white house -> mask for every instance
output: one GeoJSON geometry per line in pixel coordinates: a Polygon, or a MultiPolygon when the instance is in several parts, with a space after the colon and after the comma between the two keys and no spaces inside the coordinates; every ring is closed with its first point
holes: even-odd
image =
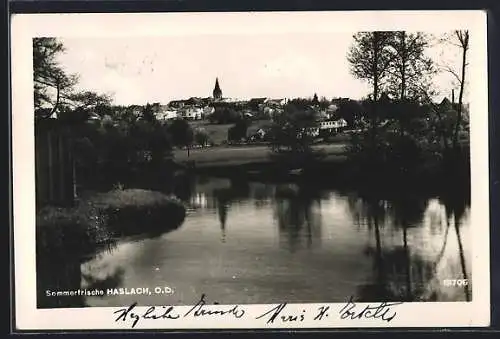
{"type": "Polygon", "coordinates": [[[177,119],[178,115],[178,112],[174,110],[170,110],[165,112],[164,113],[164,119],[167,120],[172,120],[177,119]]]}
{"type": "Polygon", "coordinates": [[[170,108],[167,106],[160,106],[160,108],[155,114],[157,119],[161,121],[173,120],[177,118],[178,117],[178,113],[177,110],[170,108]]]}
{"type": "Polygon", "coordinates": [[[336,132],[340,129],[345,127],[348,125],[347,124],[346,120],[341,118],[342,119],[334,120],[321,121],[319,127],[322,130],[333,130],[336,132]]]}
{"type": "Polygon", "coordinates": [[[182,111],[182,114],[181,114],[184,119],[191,120],[201,120],[203,116],[203,109],[201,108],[195,107],[191,107],[182,111]]]}
{"type": "Polygon", "coordinates": [[[319,122],[319,126],[317,127],[311,127],[307,128],[304,130],[306,134],[312,137],[317,137],[319,136],[321,131],[333,131],[337,132],[342,128],[346,127],[347,126],[347,122],[343,119],[339,119],[337,120],[333,120],[323,121],[319,122]]]}
{"type": "Polygon", "coordinates": [[[320,129],[317,127],[311,127],[306,129],[305,130],[306,134],[310,136],[311,137],[318,137],[320,133],[320,129]]]}

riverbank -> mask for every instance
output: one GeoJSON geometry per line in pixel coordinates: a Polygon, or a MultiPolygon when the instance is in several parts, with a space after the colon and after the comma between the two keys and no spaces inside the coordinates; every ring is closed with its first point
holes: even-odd
{"type": "MultiPolygon", "coordinates": [[[[226,167],[253,164],[269,164],[274,161],[272,157],[273,153],[268,146],[264,145],[255,146],[251,145],[247,146],[221,146],[206,148],[202,148],[190,150],[189,157],[186,150],[175,150],[173,155],[176,162],[183,164],[194,164],[197,168],[226,167]]],[[[339,162],[347,160],[345,150],[346,144],[342,143],[329,144],[312,145],[313,152],[321,153],[325,155],[323,162],[339,162]]]]}
{"type": "Polygon", "coordinates": [[[423,190],[428,191],[457,189],[462,190],[470,190],[470,172],[468,158],[461,161],[450,169],[445,169],[439,159],[426,159],[419,163],[409,171],[401,171],[388,164],[382,168],[375,166],[361,166],[350,160],[346,151],[346,144],[341,143],[312,145],[313,152],[300,155],[283,153],[274,153],[266,146],[227,146],[192,150],[188,156],[186,150],[175,150],[175,161],[184,166],[195,173],[210,176],[229,177],[239,179],[276,182],[283,181],[297,181],[306,183],[310,185],[329,185],[333,187],[351,186],[358,187],[368,190],[388,190],[402,188],[406,190],[423,190]]]}
{"type": "Polygon", "coordinates": [[[180,227],[185,217],[185,208],[180,201],[159,192],[140,189],[116,189],[105,193],[91,194],[78,202],[77,206],[70,208],[62,208],[51,206],[44,207],[36,215],[36,255],[38,295],[37,300],[38,307],[67,307],[77,305],[81,307],[86,306],[82,296],[58,298],[48,297],[44,292],[48,290],[53,291],[72,290],[81,284],[80,264],[94,257],[96,253],[112,249],[121,237],[137,235],[153,236],[180,227]]]}
{"type": "Polygon", "coordinates": [[[50,206],[41,209],[37,214],[36,224],[37,236],[37,244],[39,252],[50,257],[67,254],[71,252],[83,256],[93,253],[98,248],[112,245],[117,237],[139,233],[160,232],[178,227],[182,222],[185,216],[185,207],[176,199],[159,192],[140,189],[116,189],[105,193],[92,194],[79,201],[76,207],[70,208],[62,208],[50,206]]]}

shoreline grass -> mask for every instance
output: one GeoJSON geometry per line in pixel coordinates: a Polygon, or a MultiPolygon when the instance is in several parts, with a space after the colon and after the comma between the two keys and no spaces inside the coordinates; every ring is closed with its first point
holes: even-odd
{"type": "Polygon", "coordinates": [[[118,237],[153,232],[162,232],[179,227],[185,216],[185,209],[182,203],[178,200],[159,192],[139,189],[126,189],[124,190],[113,190],[109,192],[93,195],[78,203],[77,207],[69,208],[63,208],[48,206],[43,208],[37,213],[36,222],[37,244],[37,252],[42,257],[56,258],[62,255],[75,255],[83,258],[101,248],[112,246],[118,237]]]}
{"type": "Polygon", "coordinates": [[[125,235],[135,235],[139,233],[159,233],[179,227],[185,218],[185,209],[182,203],[178,199],[159,192],[142,189],[118,189],[105,193],[101,193],[93,196],[89,202],[96,208],[104,212],[108,217],[107,227],[120,236],[125,235]]]}

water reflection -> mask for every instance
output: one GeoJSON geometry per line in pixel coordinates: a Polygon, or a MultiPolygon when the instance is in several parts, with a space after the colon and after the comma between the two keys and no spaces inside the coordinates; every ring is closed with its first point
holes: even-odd
{"type": "MultiPolygon", "coordinates": [[[[81,269],[82,263],[90,258],[85,258],[82,253],[69,251],[69,250],[64,253],[48,253],[40,247],[37,251],[36,261],[37,265],[36,275],[37,287],[37,308],[80,307],[88,306],[85,297],[79,293],[74,293],[78,288],[98,289],[113,288],[121,286],[124,270],[117,270],[113,274],[97,275],[88,274],[81,269]],[[73,295],[55,296],[47,293],[69,292],[73,291],[73,295]]],[[[114,246],[113,244],[106,244],[99,247],[100,253],[112,253],[114,246]]]]}
{"type": "MultiPolygon", "coordinates": [[[[439,199],[426,199],[402,195],[391,197],[387,200],[373,195],[362,195],[348,199],[352,214],[358,224],[363,223],[373,234],[375,245],[370,244],[365,253],[373,258],[374,281],[360,286],[358,298],[363,301],[372,301],[381,297],[385,300],[420,301],[442,300],[447,298],[441,285],[443,279],[468,279],[468,269],[465,262],[465,256],[462,241],[460,222],[463,218],[466,211],[466,206],[463,202],[455,205],[445,198],[439,199]],[[445,273],[440,273],[439,269],[446,254],[450,236],[450,227],[455,228],[457,253],[453,256],[456,268],[456,261],[459,257],[461,276],[457,276],[457,270],[449,270],[450,266],[445,267],[445,273]],[[389,227],[391,236],[387,238],[383,230],[389,227]],[[385,246],[382,240],[386,240],[385,246]]],[[[463,296],[454,295],[455,299],[471,301],[470,286],[465,286],[463,296]]]]}
{"type": "MultiPolygon", "coordinates": [[[[467,204],[470,203],[468,200],[459,198],[462,196],[459,194],[452,194],[447,194],[442,197],[442,200],[447,207],[446,213],[447,211],[448,229],[451,222],[453,224],[456,235],[458,246],[459,255],[460,259],[462,278],[468,280],[469,276],[468,269],[465,257],[464,246],[461,233],[461,222],[465,213],[467,212],[467,204]]],[[[471,294],[470,285],[466,285],[468,286],[464,286],[464,292],[467,301],[471,300],[471,294]]],[[[470,195],[466,195],[467,198],[470,198],[470,195]]]]}
{"type": "Polygon", "coordinates": [[[189,202],[191,199],[194,193],[196,185],[195,177],[181,173],[176,175],[174,179],[173,192],[178,198],[184,202],[189,202]]]}
{"type": "Polygon", "coordinates": [[[311,194],[311,192],[305,188],[294,184],[282,185],[277,186],[275,195],[274,208],[275,219],[278,225],[280,245],[294,252],[302,248],[311,248],[314,240],[314,246],[319,246],[321,239],[321,202],[318,195],[311,194]]]}
{"type": "Polygon", "coordinates": [[[177,191],[178,197],[188,204],[189,208],[193,210],[206,209],[215,209],[219,219],[222,243],[226,241],[226,226],[228,222],[228,215],[233,204],[249,200],[253,201],[256,209],[261,209],[269,204],[274,194],[275,190],[275,185],[254,183],[250,184],[248,181],[236,178],[230,179],[226,179],[214,178],[209,180],[205,177],[191,177],[188,179],[184,179],[185,184],[177,186],[177,191]]]}
{"type": "Polygon", "coordinates": [[[108,289],[113,289],[118,287],[122,285],[125,272],[125,269],[121,267],[112,267],[110,270],[109,267],[105,267],[91,268],[91,266],[84,266],[81,273],[82,277],[82,287],[90,290],[93,289],[97,289],[106,291],[108,289]]]}
{"type": "MultiPolygon", "coordinates": [[[[188,213],[181,228],[153,235],[141,235],[121,239],[114,251],[101,253],[84,264],[76,262],[68,265],[71,279],[58,278],[62,273],[44,275],[45,286],[98,288],[162,286],[166,282],[177,291],[168,302],[183,304],[191,302],[204,293],[221,302],[230,303],[317,302],[342,302],[349,294],[361,301],[456,301],[471,300],[470,287],[451,288],[442,286],[443,279],[470,279],[470,203],[464,194],[451,194],[433,197],[381,192],[345,191],[296,183],[275,184],[218,178],[199,178],[186,176],[176,184],[175,191],[188,207],[188,213]]],[[[122,296],[65,300],[63,304],[54,302],[48,307],[95,306],[116,306],[135,301],[122,296]]],[[[155,303],[156,298],[136,300],[141,304],[155,303]]]]}
{"type": "Polygon", "coordinates": [[[45,258],[40,258],[40,255],[37,255],[37,268],[36,272],[37,288],[37,308],[51,308],[82,307],[86,306],[84,297],[80,295],[57,297],[46,294],[48,293],[62,291],[68,291],[77,289],[80,285],[81,281],[80,259],[70,253],[60,257],[56,260],[48,256],[45,258]]]}
{"type": "Polygon", "coordinates": [[[228,210],[230,206],[229,204],[230,202],[220,198],[217,200],[218,214],[220,222],[221,234],[221,238],[222,242],[225,242],[226,238],[226,226],[227,216],[228,210]]]}

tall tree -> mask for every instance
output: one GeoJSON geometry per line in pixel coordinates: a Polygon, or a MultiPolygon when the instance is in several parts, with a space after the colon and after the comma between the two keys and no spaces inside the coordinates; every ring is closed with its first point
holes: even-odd
{"type": "Polygon", "coordinates": [[[413,117],[408,114],[408,100],[413,101],[421,101],[431,90],[431,82],[432,76],[436,71],[432,59],[425,55],[426,50],[430,45],[430,39],[424,34],[420,32],[412,33],[402,31],[394,32],[394,38],[391,42],[392,57],[388,80],[389,89],[395,97],[399,97],[400,101],[400,107],[395,118],[399,123],[399,131],[401,136],[405,136],[406,128],[410,123],[413,117]]]}
{"type": "Polygon", "coordinates": [[[432,75],[436,72],[433,62],[429,57],[425,55],[426,50],[430,45],[430,39],[421,32],[411,33],[403,31],[393,33],[394,38],[391,41],[391,49],[392,53],[391,62],[391,66],[389,70],[390,75],[388,81],[390,91],[401,100],[410,99],[420,99],[423,91],[428,92],[432,75]]]}
{"type": "Polygon", "coordinates": [[[112,99],[109,95],[96,93],[91,91],[76,91],[75,86],[79,80],[77,74],[68,74],[59,63],[58,58],[61,54],[65,52],[65,46],[55,38],[42,37],[33,39],[33,65],[34,87],[34,99],[35,113],[43,117],[52,117],[54,113],[67,115],[65,114],[70,113],[83,118],[87,117],[91,110],[98,112],[101,110],[106,110],[111,104],[112,99]]]}
{"type": "Polygon", "coordinates": [[[372,100],[373,104],[371,115],[371,127],[374,134],[377,123],[377,118],[376,103],[379,97],[380,89],[384,83],[393,55],[389,48],[393,39],[394,33],[383,31],[375,31],[373,32],[359,32],[353,36],[354,42],[350,49],[347,57],[350,64],[350,70],[353,75],[358,78],[366,81],[373,86],[372,100]]]}
{"type": "Polygon", "coordinates": [[[65,51],[64,45],[54,38],[41,37],[33,39],[33,65],[34,87],[34,97],[35,111],[40,112],[44,112],[44,116],[49,117],[53,115],[57,110],[63,98],[68,95],[76,83],[77,79],[76,75],[68,75],[59,64],[57,59],[59,55],[65,51]]]}
{"type": "Polygon", "coordinates": [[[189,157],[190,152],[190,148],[193,142],[194,138],[194,134],[193,130],[190,125],[186,120],[180,119],[175,120],[169,125],[168,130],[171,136],[173,144],[177,146],[183,146],[187,148],[187,153],[189,157]]]}
{"type": "Polygon", "coordinates": [[[154,124],[157,123],[157,120],[153,110],[153,107],[148,102],[141,113],[142,117],[146,122],[154,124]]]}
{"type": "Polygon", "coordinates": [[[462,122],[463,118],[463,99],[466,80],[467,57],[467,53],[469,49],[469,30],[457,30],[453,32],[455,42],[451,42],[460,48],[461,52],[461,64],[460,73],[456,72],[452,67],[446,67],[446,70],[454,76],[458,82],[460,88],[457,109],[457,116],[454,128],[453,139],[453,146],[455,149],[458,145],[459,128],[462,122]]]}

